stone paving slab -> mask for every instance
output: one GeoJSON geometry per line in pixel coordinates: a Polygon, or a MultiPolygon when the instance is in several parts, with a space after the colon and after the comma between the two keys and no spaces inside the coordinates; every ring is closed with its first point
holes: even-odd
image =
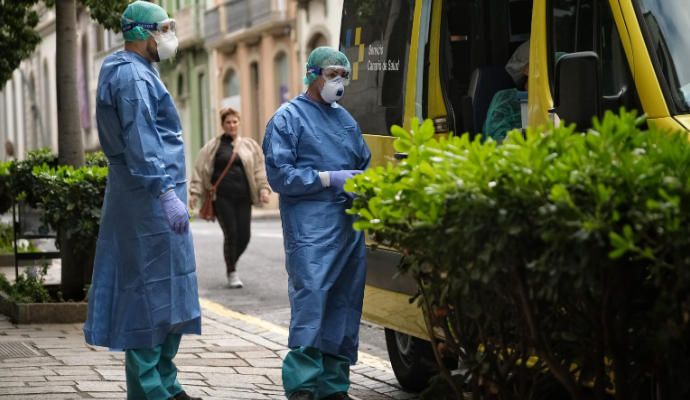
{"type": "MultiPolygon", "coordinates": [[[[184,336],[176,361],[180,371],[179,378],[188,393],[208,400],[223,399],[237,399],[276,400],[285,398],[282,391],[281,362],[287,352],[287,330],[263,320],[230,310],[217,303],[202,299],[203,321],[203,336],[184,336]]],[[[5,317],[0,315],[0,345],[18,349],[30,348],[30,353],[22,357],[7,358],[0,352],[0,398],[4,400],[23,399],[40,400],[125,399],[126,389],[123,361],[125,354],[85,344],[82,332],[82,324],[14,325],[5,317]]],[[[405,392],[398,386],[388,361],[360,352],[358,363],[351,370],[351,396],[359,400],[417,399],[416,395],[405,392]]]]}

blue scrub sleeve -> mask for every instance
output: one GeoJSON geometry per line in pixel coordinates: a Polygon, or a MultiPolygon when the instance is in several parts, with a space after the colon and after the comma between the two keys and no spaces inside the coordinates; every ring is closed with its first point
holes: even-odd
{"type": "Polygon", "coordinates": [[[142,80],[135,80],[134,84],[129,83],[120,94],[117,99],[117,112],[121,126],[125,146],[124,155],[126,164],[133,177],[137,180],[155,197],[175,188],[175,183],[171,176],[165,172],[165,164],[162,159],[164,152],[164,145],[155,125],[155,120],[157,113],[157,100],[146,82],[142,80]]]}
{"type": "Polygon", "coordinates": [[[266,171],[269,183],[273,190],[281,195],[296,196],[316,193],[324,190],[317,170],[309,167],[296,168],[298,138],[291,126],[284,115],[277,115],[268,123],[262,147],[265,155],[266,171]]]}
{"type": "Polygon", "coordinates": [[[367,169],[370,163],[371,157],[371,153],[365,141],[361,130],[357,124],[357,128],[359,135],[359,154],[361,161],[357,168],[358,169],[363,171],[367,169]]]}

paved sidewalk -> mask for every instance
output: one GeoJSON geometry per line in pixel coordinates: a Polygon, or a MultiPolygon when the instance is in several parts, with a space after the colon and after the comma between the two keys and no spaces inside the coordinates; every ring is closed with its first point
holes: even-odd
{"type": "MultiPolygon", "coordinates": [[[[93,399],[125,399],[125,382],[122,352],[110,352],[105,349],[88,346],[84,343],[81,324],[47,325],[12,325],[6,317],[0,315],[0,396],[3,400],[24,399],[40,400],[93,399]]],[[[176,361],[180,371],[179,380],[189,394],[209,399],[284,399],[281,381],[281,359],[286,354],[287,330],[262,320],[232,311],[216,303],[202,299],[203,319],[203,336],[184,336],[176,361]]],[[[355,399],[368,400],[401,399],[417,399],[412,395],[400,390],[388,362],[360,352],[360,360],[352,369],[351,378],[352,382],[351,393],[355,399]]]]}

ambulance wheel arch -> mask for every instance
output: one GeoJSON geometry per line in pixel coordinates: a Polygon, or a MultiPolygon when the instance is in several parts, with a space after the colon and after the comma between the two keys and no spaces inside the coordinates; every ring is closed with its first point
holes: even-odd
{"type": "MultiPolygon", "coordinates": [[[[430,342],[390,329],[386,328],[385,333],[386,343],[389,356],[395,375],[398,381],[403,388],[408,391],[417,392],[421,391],[427,387],[430,379],[438,373],[438,369],[435,357],[430,342]]],[[[457,368],[458,363],[458,359],[444,359],[444,363],[447,368],[452,370],[457,368]]]]}

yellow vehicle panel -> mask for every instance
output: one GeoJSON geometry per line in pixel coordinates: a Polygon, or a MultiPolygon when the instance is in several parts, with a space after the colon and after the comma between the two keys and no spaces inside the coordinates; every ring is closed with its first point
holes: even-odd
{"type": "Polygon", "coordinates": [[[365,288],[363,318],[367,320],[409,335],[428,340],[423,314],[421,308],[414,304],[409,303],[410,295],[393,292],[368,285],[365,288]]]}
{"type": "Polygon", "coordinates": [[[649,125],[664,130],[671,131],[688,130],[687,126],[690,126],[690,115],[683,116],[658,118],[653,119],[651,118],[647,121],[649,125]]]}
{"type": "Polygon", "coordinates": [[[393,143],[394,137],[390,136],[373,135],[369,134],[364,134],[364,138],[370,150],[372,156],[369,168],[379,166],[385,166],[390,161],[394,159],[394,150],[393,143]]]}
{"type": "Polygon", "coordinates": [[[417,90],[416,86],[417,74],[417,59],[419,51],[419,41],[422,7],[422,1],[415,1],[414,14],[411,36],[412,40],[410,46],[408,59],[407,70],[404,108],[403,125],[404,129],[410,129],[411,117],[415,115],[415,101],[417,90]]]}
{"type": "Polygon", "coordinates": [[[682,129],[690,131],[690,115],[682,115],[674,117],[676,121],[677,120],[680,125],[679,129],[682,129]]]}
{"type": "Polygon", "coordinates": [[[530,45],[530,58],[528,88],[528,125],[534,127],[544,125],[549,122],[549,111],[553,106],[553,101],[551,96],[547,57],[548,49],[547,41],[546,6],[546,0],[534,0],[533,9],[530,45]]]}

